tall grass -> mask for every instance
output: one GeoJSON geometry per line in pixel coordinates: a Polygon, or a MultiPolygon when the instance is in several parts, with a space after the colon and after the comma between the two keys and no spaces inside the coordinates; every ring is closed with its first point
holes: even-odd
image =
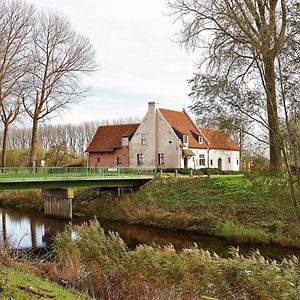
{"type": "Polygon", "coordinates": [[[77,228],[78,235],[76,240],[71,240],[69,235],[65,233],[57,237],[55,243],[55,250],[57,254],[57,262],[47,274],[58,280],[63,279],[65,283],[80,288],[88,288],[90,294],[100,299],[198,299],[204,295],[224,299],[300,299],[300,291],[299,287],[300,269],[299,259],[294,257],[278,262],[267,260],[257,252],[253,252],[249,257],[240,256],[238,249],[231,249],[231,258],[225,259],[213,253],[199,249],[196,245],[192,248],[177,252],[172,245],[165,247],[141,245],[131,252],[121,238],[117,234],[110,232],[107,236],[96,220],[77,228]],[[65,273],[71,266],[73,275],[66,280],[65,273]]]}

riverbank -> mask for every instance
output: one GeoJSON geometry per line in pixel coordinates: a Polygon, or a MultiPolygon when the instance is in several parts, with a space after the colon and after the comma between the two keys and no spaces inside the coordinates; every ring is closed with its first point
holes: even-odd
{"type": "MultiPolygon", "coordinates": [[[[247,178],[242,176],[216,176],[211,178],[203,177],[182,177],[178,178],[170,177],[158,178],[146,186],[134,193],[125,194],[118,198],[116,193],[112,191],[102,192],[100,196],[95,189],[76,189],[73,205],[73,211],[75,215],[88,216],[96,216],[101,219],[116,221],[132,224],[139,224],[166,229],[191,231],[225,237],[238,243],[252,242],[257,243],[275,244],[286,246],[300,247],[300,228],[298,218],[291,201],[286,180],[282,178],[260,177],[247,178]]],[[[0,194],[0,204],[8,207],[41,210],[43,205],[38,192],[13,191],[0,194]]]]}
{"type": "MultiPolygon", "coordinates": [[[[0,263],[0,299],[6,300],[9,299],[20,299],[24,300],[28,299],[63,299],[67,300],[86,299],[91,299],[87,296],[84,296],[78,293],[72,293],[65,288],[61,286],[56,283],[48,281],[39,277],[20,270],[14,267],[6,266],[0,263]]],[[[33,269],[33,266],[26,262],[26,269],[33,269]]],[[[21,265],[16,262],[10,263],[18,265],[21,265]]]]}
{"type": "Polygon", "coordinates": [[[3,207],[13,208],[18,209],[30,211],[41,211],[43,208],[43,203],[40,190],[11,190],[7,191],[1,191],[0,194],[0,206],[3,207]]]}
{"type": "Polygon", "coordinates": [[[84,195],[84,201],[79,194],[74,203],[74,208],[77,213],[93,216],[94,215],[102,219],[118,221],[134,224],[150,225],[154,227],[178,230],[185,230],[225,237],[239,243],[247,242],[264,243],[272,243],[284,246],[291,246],[300,247],[300,231],[299,220],[292,203],[287,184],[285,179],[268,177],[246,178],[242,176],[216,176],[210,178],[204,177],[158,178],[154,181],[137,192],[128,194],[120,198],[115,196],[112,192],[105,192],[100,196],[94,191],[84,195]]]}

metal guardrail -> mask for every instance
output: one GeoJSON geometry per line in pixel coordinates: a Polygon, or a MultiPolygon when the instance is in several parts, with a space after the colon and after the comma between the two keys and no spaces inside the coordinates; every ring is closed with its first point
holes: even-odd
{"type": "Polygon", "coordinates": [[[144,176],[155,177],[157,174],[157,170],[153,168],[123,168],[119,167],[113,168],[99,168],[77,167],[0,167],[0,179],[8,179],[39,178],[47,178],[60,177],[64,178],[85,177],[137,177],[144,176]]]}

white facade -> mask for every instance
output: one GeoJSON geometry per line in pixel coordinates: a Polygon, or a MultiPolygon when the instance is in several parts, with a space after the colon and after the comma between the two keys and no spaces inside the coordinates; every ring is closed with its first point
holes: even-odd
{"type": "Polygon", "coordinates": [[[169,125],[156,107],[154,102],[149,103],[148,111],[132,138],[129,144],[130,167],[170,167],[179,168],[181,156],[180,140],[169,125]],[[142,155],[143,161],[138,161],[138,156],[142,155]],[[142,137],[144,138],[142,142],[142,137]]]}
{"type": "MultiPolygon", "coordinates": [[[[138,167],[145,167],[150,168],[154,167],[165,168],[187,168],[198,169],[210,167],[225,170],[239,171],[240,167],[240,152],[231,150],[219,149],[210,149],[204,146],[204,140],[199,141],[199,148],[188,148],[189,144],[184,144],[184,136],[181,141],[157,107],[155,102],[148,102],[148,111],[131,139],[129,143],[129,160],[131,168],[138,167]]],[[[202,133],[199,131],[200,138],[202,133]]]]}
{"type": "Polygon", "coordinates": [[[240,152],[238,151],[219,149],[199,149],[191,148],[195,155],[188,158],[187,165],[186,167],[185,164],[183,155],[181,155],[180,168],[186,168],[184,167],[196,169],[207,168],[218,168],[227,171],[240,171],[240,152]]]}

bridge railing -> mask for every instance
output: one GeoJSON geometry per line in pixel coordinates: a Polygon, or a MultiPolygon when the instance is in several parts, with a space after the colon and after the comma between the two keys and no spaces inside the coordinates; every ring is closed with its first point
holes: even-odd
{"type": "Polygon", "coordinates": [[[120,167],[112,168],[99,168],[77,167],[12,167],[0,167],[0,179],[10,178],[43,178],[60,177],[64,178],[75,177],[91,177],[95,176],[100,177],[110,177],[114,176],[121,177],[136,177],[143,176],[156,177],[156,169],[150,168],[124,168],[120,167]]]}

